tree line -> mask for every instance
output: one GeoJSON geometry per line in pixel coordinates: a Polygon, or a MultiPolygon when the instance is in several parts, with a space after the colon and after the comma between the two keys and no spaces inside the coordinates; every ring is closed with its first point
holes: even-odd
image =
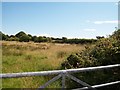
{"type": "Polygon", "coordinates": [[[97,39],[81,39],[77,38],[69,39],[67,37],[57,38],[52,37],[40,36],[33,36],[30,34],[26,34],[25,32],[21,31],[19,32],[15,35],[6,35],[0,31],[0,32],[1,39],[0,40],[10,41],[14,41],[27,42],[31,41],[40,43],[41,42],[48,42],[57,43],[61,43],[76,44],[82,44],[91,43],[95,43],[98,39],[105,38],[102,36],[103,37],[99,36],[96,36],[97,39]]]}

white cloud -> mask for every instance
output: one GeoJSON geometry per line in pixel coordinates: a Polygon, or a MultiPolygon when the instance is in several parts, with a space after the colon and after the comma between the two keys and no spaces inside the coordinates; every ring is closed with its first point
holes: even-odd
{"type": "Polygon", "coordinates": [[[118,21],[116,20],[112,20],[110,21],[95,21],[92,23],[97,24],[118,24],[118,21]]]}
{"type": "Polygon", "coordinates": [[[95,32],[96,30],[97,29],[93,29],[87,28],[89,29],[84,29],[84,31],[95,32]]]}

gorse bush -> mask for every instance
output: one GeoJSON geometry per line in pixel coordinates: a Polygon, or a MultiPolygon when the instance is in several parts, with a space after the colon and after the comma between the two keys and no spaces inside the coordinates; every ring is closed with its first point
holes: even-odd
{"type": "MultiPolygon", "coordinates": [[[[82,51],[78,53],[70,55],[61,65],[61,68],[64,69],[77,68],[93,66],[98,66],[114,64],[119,64],[120,62],[120,29],[116,31],[111,35],[107,38],[102,38],[97,41],[92,47],[86,46],[85,45],[85,50],[82,51]]],[[[117,69],[112,69],[112,71],[107,72],[107,70],[105,71],[101,71],[97,73],[94,73],[94,76],[92,82],[91,80],[90,73],[89,75],[87,74],[88,73],[80,74],[75,75],[77,76],[83,80],[84,80],[89,83],[94,84],[98,82],[101,83],[105,83],[105,81],[108,82],[118,80],[120,80],[120,71],[117,69]],[[101,77],[101,80],[95,78],[98,78],[101,77]],[[85,78],[86,76],[90,78],[85,78]],[[114,78],[114,74],[116,75],[114,78]],[[111,79],[108,79],[109,78],[111,79]]],[[[69,84],[69,83],[67,85],[67,86],[71,88],[75,87],[76,86],[78,85],[74,83],[69,84]]],[[[120,89],[120,84],[119,86],[118,90],[119,89],[120,89]]],[[[115,89],[117,87],[114,87],[114,89],[117,90],[117,89],[115,89]]],[[[103,88],[99,90],[104,90],[103,88]]],[[[71,82],[69,80],[68,80],[68,82],[71,82]]],[[[105,90],[107,90],[106,88],[105,90]]],[[[112,90],[113,88],[111,89],[112,90]]]]}
{"type": "Polygon", "coordinates": [[[67,67],[71,68],[73,67],[74,68],[91,66],[106,65],[111,64],[120,63],[120,30],[116,31],[112,34],[114,35],[109,36],[109,38],[103,38],[97,41],[95,45],[91,47],[87,46],[85,46],[85,50],[79,53],[73,54],[68,57],[66,61],[62,63],[62,68],[69,68],[67,67]],[[72,67],[70,67],[71,65],[72,67]]]}

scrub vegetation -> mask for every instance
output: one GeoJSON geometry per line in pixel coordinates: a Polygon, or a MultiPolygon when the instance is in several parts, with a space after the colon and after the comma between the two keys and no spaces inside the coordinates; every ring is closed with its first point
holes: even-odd
{"type": "MultiPolygon", "coordinates": [[[[113,34],[106,38],[99,39],[95,44],[94,46],[88,46],[81,52],[72,54],[61,64],[61,68],[63,69],[78,68],[94,66],[100,66],[116,64],[120,64],[120,29],[116,31],[113,34]]],[[[103,83],[106,83],[115,81],[120,80],[120,68],[116,68],[109,70],[105,70],[93,72],[89,72],[80,74],[76,74],[76,76],[82,80],[87,82],[92,85],[103,83]]],[[[109,87],[109,86],[105,88],[101,88],[100,90],[120,90],[120,84],[114,86],[109,87]]],[[[68,87],[70,88],[74,88],[81,87],[73,82],[71,83],[67,83],[68,87]]],[[[68,82],[70,82],[69,79],[68,82]]]]}
{"type": "MultiPolygon", "coordinates": [[[[2,42],[2,72],[5,73],[29,72],[36,71],[45,71],[54,70],[65,69],[78,68],[96,66],[106,65],[119,64],[120,62],[120,30],[116,30],[112,35],[110,35],[106,38],[102,37],[98,37],[95,43],[82,43],[77,44],[73,43],[72,44],[68,43],[43,42],[23,41],[0,41],[1,44],[2,42]]],[[[72,74],[75,76],[86,82],[91,85],[93,85],[111,82],[120,80],[120,72],[119,68],[112,68],[114,69],[106,70],[100,70],[93,72],[87,72],[72,74]]],[[[19,78],[7,79],[3,79],[3,88],[37,88],[42,85],[47,81],[51,79],[54,75],[52,76],[38,77],[27,77],[19,78]]],[[[66,87],[71,88],[76,88],[81,87],[80,85],[73,81],[68,79],[66,79],[66,87]]],[[[110,87],[101,88],[98,90],[119,90],[120,88],[120,84],[116,84],[118,85],[108,86],[110,87]]],[[[61,80],[59,80],[48,86],[48,88],[60,88],[61,86],[61,80]]],[[[65,41],[66,41],[66,38],[61,39],[65,41]]]]}

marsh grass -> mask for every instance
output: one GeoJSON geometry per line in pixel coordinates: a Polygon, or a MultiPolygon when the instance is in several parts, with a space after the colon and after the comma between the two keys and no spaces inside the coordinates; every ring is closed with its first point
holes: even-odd
{"type": "MultiPolygon", "coordinates": [[[[46,43],[36,43],[30,42],[26,43],[24,42],[6,41],[0,41],[2,44],[2,73],[10,73],[27,72],[44,71],[55,70],[60,69],[61,63],[71,54],[77,52],[84,49],[84,45],[76,45],[64,44],[46,43]]],[[[3,88],[37,88],[42,85],[47,81],[51,79],[54,76],[48,76],[44,77],[29,77],[17,78],[3,79],[2,85],[3,83],[3,88]]],[[[54,83],[48,86],[50,88],[58,88],[62,85],[60,83],[61,81],[59,80],[54,83]]]]}

